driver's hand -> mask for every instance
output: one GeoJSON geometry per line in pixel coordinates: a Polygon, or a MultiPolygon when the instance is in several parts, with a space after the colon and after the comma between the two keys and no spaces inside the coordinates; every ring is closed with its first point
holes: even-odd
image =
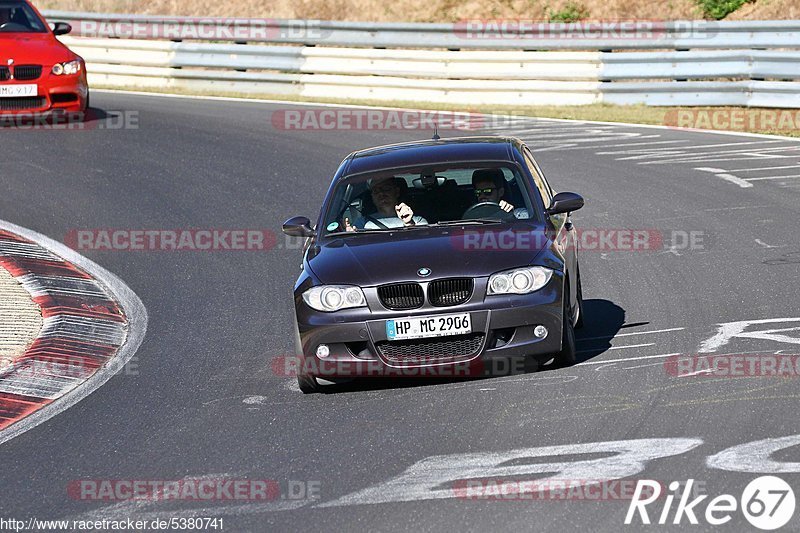
{"type": "Polygon", "coordinates": [[[356,230],[356,228],[355,227],[351,225],[349,218],[345,218],[345,231],[350,232],[355,232],[356,230]]]}
{"type": "Polygon", "coordinates": [[[502,199],[499,203],[500,208],[504,211],[508,213],[512,212],[514,208],[515,207],[511,204],[503,200],[502,199]]]}
{"type": "Polygon", "coordinates": [[[414,213],[412,209],[405,203],[400,204],[395,206],[396,213],[398,218],[402,221],[405,226],[410,226],[414,225],[413,217],[414,213]]]}

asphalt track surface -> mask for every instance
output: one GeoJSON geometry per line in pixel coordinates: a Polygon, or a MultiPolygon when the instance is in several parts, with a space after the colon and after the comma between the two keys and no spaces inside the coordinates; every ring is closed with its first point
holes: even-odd
{"type": "MultiPolygon", "coordinates": [[[[459,382],[409,382],[341,387],[329,394],[301,395],[290,378],[273,373],[271,360],[293,353],[290,292],[302,257],[298,250],[275,249],[268,252],[85,252],[86,256],[123,279],[146,305],[150,324],[130,375],[118,375],[75,406],[0,447],[0,516],[20,518],[224,517],[226,530],[454,530],[622,530],[627,501],[477,501],[454,497],[423,499],[385,484],[432,455],[475,454],[478,459],[519,449],[564,445],[559,461],[579,461],[572,445],[644,439],[695,439],[686,453],[653,459],[628,477],[670,481],[699,480],[710,494],[739,493],[759,472],[738,472],[708,466],[707,458],[735,445],[799,434],[797,379],[755,378],[676,378],[664,369],[664,354],[694,354],[727,322],[799,317],[800,242],[797,235],[800,194],[800,142],[632,127],[529,120],[508,132],[526,139],[555,189],[583,193],[587,206],[572,217],[578,227],[656,229],[664,233],[702,231],[703,248],[651,252],[583,251],[581,258],[587,326],[579,332],[580,366],[519,376],[459,382]],[[76,479],[174,480],[201,477],[318,481],[321,497],[316,501],[116,502],[76,501],[67,495],[67,484],[76,479]],[[750,180],[752,188],[719,176],[723,173],[750,180]]],[[[269,113],[297,105],[226,102],[96,93],[92,105],[107,112],[125,110],[138,112],[139,129],[115,131],[2,131],[0,217],[59,240],[75,228],[278,228],[289,215],[315,216],[338,162],[353,149],[429,137],[429,131],[283,131],[272,128],[269,113]]],[[[789,330],[779,340],[734,337],[716,353],[798,354],[797,341],[789,330]]],[[[799,449],[788,446],[771,457],[780,462],[800,461],[799,449]]],[[[442,459],[442,486],[465,458],[442,459]]],[[[780,475],[798,489],[800,470],[791,464],[780,475]]],[[[750,526],[738,514],[724,529],[742,530],[750,526]]],[[[797,327],[791,322],[754,329],[797,327]]],[[[486,466],[483,476],[501,477],[486,466]]],[[[579,470],[572,476],[597,477],[579,470]]]]}

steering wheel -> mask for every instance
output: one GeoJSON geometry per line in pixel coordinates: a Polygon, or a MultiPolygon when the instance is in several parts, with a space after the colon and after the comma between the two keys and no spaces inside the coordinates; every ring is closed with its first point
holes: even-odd
{"type": "Polygon", "coordinates": [[[29,28],[21,24],[16,23],[12,22],[6,22],[0,26],[0,31],[15,32],[22,31],[24,32],[29,30],[29,28]]]}
{"type": "Polygon", "coordinates": [[[510,213],[503,210],[498,203],[486,201],[488,202],[481,202],[470,207],[462,216],[463,219],[490,219],[511,220],[514,218],[513,213],[510,213]]]}

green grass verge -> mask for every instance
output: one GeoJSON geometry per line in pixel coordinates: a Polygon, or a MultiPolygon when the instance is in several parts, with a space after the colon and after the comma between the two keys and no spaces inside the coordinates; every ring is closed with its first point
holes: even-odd
{"type": "Polygon", "coordinates": [[[194,96],[216,96],[233,98],[278,100],[302,103],[322,103],[387,107],[410,109],[481,113],[508,114],[517,116],[654,125],[743,132],[785,136],[800,137],[800,109],[780,109],[729,107],[656,107],[641,105],[624,106],[607,104],[595,104],[580,106],[505,106],[481,105],[471,106],[409,101],[360,100],[332,98],[311,98],[294,95],[269,95],[216,91],[212,92],[188,90],[178,88],[154,89],[131,87],[125,88],[95,85],[96,89],[110,89],[194,96]]]}

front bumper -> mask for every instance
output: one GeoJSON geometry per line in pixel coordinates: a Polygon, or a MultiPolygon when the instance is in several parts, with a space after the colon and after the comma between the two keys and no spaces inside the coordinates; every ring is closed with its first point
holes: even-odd
{"type": "Polygon", "coordinates": [[[555,275],[547,286],[533,294],[485,297],[485,284],[477,284],[473,298],[462,306],[432,308],[428,306],[409,312],[390,311],[380,308],[368,297],[370,308],[351,309],[334,313],[320,313],[310,309],[299,299],[296,303],[298,332],[299,374],[334,381],[357,377],[478,377],[518,373],[529,367],[531,361],[541,364],[553,358],[561,349],[563,314],[562,294],[563,278],[555,275]],[[423,339],[405,342],[409,356],[402,357],[403,349],[396,348],[405,341],[388,343],[385,324],[387,319],[456,314],[470,312],[473,333],[469,336],[423,339]],[[437,353],[444,342],[459,342],[464,352],[449,353],[445,358],[437,353]],[[536,338],[534,328],[541,325],[548,329],[546,338],[536,338]],[[329,355],[323,358],[317,357],[317,348],[323,344],[328,347],[329,355]],[[390,344],[394,345],[392,350],[385,349],[390,344]]]}
{"type": "Polygon", "coordinates": [[[72,76],[55,76],[44,72],[39,79],[28,81],[18,81],[0,82],[2,86],[37,84],[37,96],[24,97],[0,98],[0,117],[11,117],[61,113],[79,113],[85,111],[88,103],[89,89],[85,73],[83,70],[80,74],[72,76]]]}

